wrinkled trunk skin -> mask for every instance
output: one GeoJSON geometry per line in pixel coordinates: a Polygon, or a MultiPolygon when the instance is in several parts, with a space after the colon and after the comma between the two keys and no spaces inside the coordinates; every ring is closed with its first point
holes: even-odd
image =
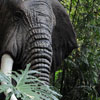
{"type": "Polygon", "coordinates": [[[27,39],[28,42],[25,48],[24,59],[23,66],[26,66],[26,64],[31,63],[31,69],[36,70],[41,72],[41,76],[37,76],[42,80],[45,81],[46,84],[49,84],[49,78],[50,68],[52,60],[52,53],[51,40],[51,36],[49,32],[44,28],[40,28],[42,29],[34,29],[34,33],[30,32],[30,33],[27,37],[28,41],[27,39]]]}
{"type": "Polygon", "coordinates": [[[31,17],[33,18],[27,20],[33,24],[30,25],[31,29],[30,28],[29,32],[26,36],[25,50],[23,56],[24,54],[23,59],[23,65],[21,66],[26,66],[26,64],[31,63],[31,68],[32,70],[36,70],[41,72],[41,75],[37,76],[38,77],[42,80],[47,84],[49,84],[49,79],[50,69],[52,61],[52,40],[51,40],[53,25],[53,21],[52,14],[53,12],[51,7],[48,2],[50,1],[48,0],[44,2],[43,1],[45,0],[41,0],[41,4],[40,1],[35,2],[34,4],[35,5],[30,7],[30,8],[30,9],[34,10],[32,9],[36,10],[31,12],[31,17]],[[35,8],[31,8],[31,7],[34,7],[35,8]],[[34,17],[34,22],[33,20],[34,17]],[[35,4],[36,2],[36,6],[35,4]]]}

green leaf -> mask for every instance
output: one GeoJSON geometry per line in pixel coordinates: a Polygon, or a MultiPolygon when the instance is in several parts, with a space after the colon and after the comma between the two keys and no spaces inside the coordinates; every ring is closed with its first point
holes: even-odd
{"type": "MultiPolygon", "coordinates": [[[[0,75],[1,79],[1,81],[5,82],[8,84],[1,85],[0,90],[0,92],[4,92],[8,89],[10,88],[13,91],[10,93],[14,93],[15,94],[17,98],[21,98],[23,100],[41,100],[41,98],[47,100],[58,100],[58,98],[56,97],[60,96],[59,94],[50,88],[51,87],[47,85],[42,81],[38,79],[38,78],[33,75],[36,74],[40,74],[42,73],[33,70],[29,70],[29,69],[31,65],[29,63],[24,71],[21,71],[23,70],[17,72],[13,72],[13,75],[11,76],[14,81],[16,81],[17,85],[16,83],[16,86],[13,86],[10,80],[10,78],[8,79],[9,78],[5,75],[1,73],[0,75]]],[[[8,100],[8,96],[6,99],[8,100]]]]}

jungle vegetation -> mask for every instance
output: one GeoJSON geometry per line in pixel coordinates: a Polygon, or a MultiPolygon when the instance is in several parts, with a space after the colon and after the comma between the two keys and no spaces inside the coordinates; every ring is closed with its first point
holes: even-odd
{"type": "Polygon", "coordinates": [[[70,17],[71,20],[77,35],[78,49],[73,51],[71,55],[63,62],[61,67],[55,68],[55,71],[53,75],[55,76],[53,80],[53,85],[57,87],[60,91],[63,96],[61,100],[100,100],[100,77],[100,0],[59,0],[65,8],[70,17]]]}
{"type": "MultiPolygon", "coordinates": [[[[70,17],[71,21],[73,25],[77,35],[78,49],[74,50],[71,54],[62,64],[62,65],[56,68],[55,69],[52,76],[51,80],[51,84],[59,90],[62,95],[62,96],[61,100],[100,100],[100,93],[99,95],[100,89],[100,0],[59,0],[61,3],[65,8],[70,17]]],[[[52,90],[48,88],[48,85],[46,89],[49,89],[49,92],[53,93],[50,95],[58,95],[57,93],[52,90]]],[[[2,89],[0,88],[0,92],[4,91],[9,87],[7,85],[5,88],[3,87],[2,89]],[[5,90],[2,90],[3,89],[5,89],[5,90]]],[[[16,95],[17,93],[19,98],[22,94],[20,95],[18,92],[14,91],[16,95]]],[[[55,97],[54,97],[49,100],[59,100],[55,97]]],[[[17,90],[10,84],[7,84],[11,86],[13,90],[17,90]]],[[[6,77],[4,77],[0,76],[4,81],[3,77],[7,81],[8,81],[6,77]]],[[[22,80],[22,86],[25,82],[25,80],[22,80]]],[[[16,76],[14,76],[12,77],[16,79],[14,80],[17,80],[16,76]]],[[[42,88],[45,92],[44,87],[39,87],[42,88]]],[[[36,88],[38,92],[42,92],[38,90],[38,88],[36,88]]],[[[19,77],[20,75],[15,72],[19,77]]],[[[24,75],[25,72],[24,71],[22,75],[24,75]]],[[[21,89],[22,88],[19,84],[18,87],[19,85],[21,89]]],[[[40,97],[36,99],[39,100],[40,97]]],[[[35,95],[38,97],[38,94],[35,95]]],[[[26,69],[26,73],[28,73],[27,71],[26,69]]],[[[39,84],[35,84],[33,85],[37,85],[39,84]]],[[[24,79],[24,78],[25,77],[21,78],[24,79]]],[[[44,98],[46,98],[45,95],[44,98]]],[[[26,91],[29,92],[31,91],[26,91]]]]}

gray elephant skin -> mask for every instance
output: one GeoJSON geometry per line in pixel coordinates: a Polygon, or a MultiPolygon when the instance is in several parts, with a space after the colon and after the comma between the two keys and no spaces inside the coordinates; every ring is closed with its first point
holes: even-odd
{"type": "Polygon", "coordinates": [[[53,66],[55,62],[55,66],[59,66],[61,64],[62,60],[66,58],[72,51],[73,49],[77,48],[76,36],[71,23],[69,17],[66,12],[62,5],[56,0],[0,0],[0,57],[1,59],[4,54],[6,54],[10,55],[14,62],[13,65],[13,70],[21,69],[25,68],[27,64],[31,63],[31,67],[29,67],[33,70],[36,70],[41,72],[41,76],[37,76],[47,84],[49,84],[49,78],[51,67],[53,68],[53,66]]]}

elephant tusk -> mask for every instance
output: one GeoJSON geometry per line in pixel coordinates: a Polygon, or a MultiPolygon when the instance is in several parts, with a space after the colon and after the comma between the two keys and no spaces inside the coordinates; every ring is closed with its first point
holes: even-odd
{"type": "MultiPolygon", "coordinates": [[[[13,65],[13,60],[11,56],[7,54],[4,54],[1,59],[1,73],[2,71],[5,75],[10,76],[12,71],[13,65]]],[[[10,99],[11,100],[17,100],[17,99],[13,93],[10,99]]],[[[8,93],[12,91],[11,89],[8,89],[5,94],[7,96],[8,93]]],[[[7,84],[4,82],[0,83],[3,84],[7,84]]]]}
{"type": "Polygon", "coordinates": [[[10,99],[11,100],[17,100],[17,99],[13,93],[10,99]]]}
{"type": "Polygon", "coordinates": [[[5,75],[9,76],[11,74],[13,65],[13,59],[11,58],[12,57],[7,54],[4,54],[1,59],[1,70],[5,75]]]}

